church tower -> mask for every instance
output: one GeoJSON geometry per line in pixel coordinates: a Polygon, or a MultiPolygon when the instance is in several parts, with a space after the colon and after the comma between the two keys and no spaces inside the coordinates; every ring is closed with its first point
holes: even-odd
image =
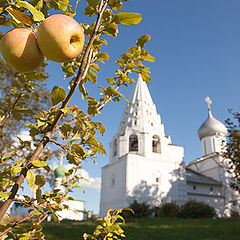
{"type": "Polygon", "coordinates": [[[213,117],[211,110],[210,104],[212,104],[212,102],[208,96],[205,100],[208,104],[208,118],[201,126],[198,131],[198,134],[202,144],[202,152],[203,156],[213,153],[218,152],[218,153],[222,152],[224,141],[226,144],[227,127],[226,129],[225,125],[213,117]]]}
{"type": "Polygon", "coordinates": [[[202,157],[195,160],[186,165],[187,193],[189,199],[204,202],[215,208],[216,212],[219,217],[227,217],[231,216],[231,211],[239,211],[239,194],[231,188],[231,182],[232,176],[229,171],[228,159],[225,159],[222,154],[226,141],[227,129],[223,123],[213,117],[210,106],[212,102],[208,96],[205,100],[208,105],[208,119],[199,127],[198,133],[202,147],[202,157]]]}
{"type": "Polygon", "coordinates": [[[102,181],[101,192],[100,215],[104,216],[108,208],[117,208],[128,207],[135,198],[139,202],[147,202],[153,206],[157,206],[163,202],[170,201],[174,201],[181,204],[186,200],[186,185],[185,174],[183,166],[184,150],[182,146],[172,145],[170,137],[165,135],[164,126],[154,104],[146,83],[142,79],[140,74],[128,104],[127,105],[121,119],[118,131],[113,138],[110,144],[110,163],[106,166],[102,168],[102,181]]]}

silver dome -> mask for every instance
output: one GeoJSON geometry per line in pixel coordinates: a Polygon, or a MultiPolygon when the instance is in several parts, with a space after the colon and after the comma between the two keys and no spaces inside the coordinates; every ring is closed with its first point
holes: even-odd
{"type": "Polygon", "coordinates": [[[202,124],[198,131],[198,133],[200,140],[205,137],[215,135],[217,133],[219,133],[225,136],[227,135],[227,129],[223,123],[222,123],[218,120],[212,116],[211,111],[209,111],[209,116],[207,120],[202,124]]]}

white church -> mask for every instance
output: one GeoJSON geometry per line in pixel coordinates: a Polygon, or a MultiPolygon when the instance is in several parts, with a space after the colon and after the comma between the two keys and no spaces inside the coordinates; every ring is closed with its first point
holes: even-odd
{"type": "Polygon", "coordinates": [[[100,216],[106,216],[106,211],[110,208],[115,209],[129,206],[134,199],[140,202],[146,202],[152,206],[159,206],[166,202],[175,202],[180,205],[191,199],[204,202],[215,208],[216,212],[219,217],[227,217],[231,215],[231,211],[239,211],[239,198],[237,193],[230,188],[231,177],[227,170],[228,161],[222,158],[221,153],[223,148],[223,144],[226,140],[227,130],[223,123],[214,118],[212,115],[210,106],[211,102],[210,98],[206,98],[208,105],[208,118],[199,129],[198,133],[202,146],[202,157],[186,165],[184,162],[184,147],[173,144],[170,137],[165,135],[164,126],[154,104],[146,83],[142,79],[140,75],[139,76],[131,97],[125,109],[117,132],[114,136],[110,144],[110,160],[109,164],[102,168],[101,198],[100,207],[100,216]]]}

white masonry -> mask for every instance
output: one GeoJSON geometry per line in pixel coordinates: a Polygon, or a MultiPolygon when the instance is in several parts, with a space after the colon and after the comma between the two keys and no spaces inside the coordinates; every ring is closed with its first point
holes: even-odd
{"type": "Polygon", "coordinates": [[[102,168],[101,203],[100,201],[100,216],[105,216],[106,212],[109,208],[115,209],[119,208],[128,207],[135,198],[139,202],[146,202],[152,206],[159,206],[163,203],[168,202],[175,202],[180,205],[190,199],[205,202],[212,206],[216,209],[218,216],[230,216],[232,210],[239,211],[238,195],[229,187],[230,183],[230,175],[227,173],[226,162],[219,153],[223,150],[222,141],[226,139],[227,130],[223,124],[213,117],[210,108],[211,100],[207,98],[209,114],[208,119],[203,123],[198,132],[202,144],[203,156],[185,166],[184,161],[184,147],[172,144],[170,136],[166,136],[164,130],[164,126],[153,102],[146,83],[142,79],[139,75],[135,88],[122,116],[118,131],[113,138],[110,144],[110,161],[108,165],[102,168]]]}

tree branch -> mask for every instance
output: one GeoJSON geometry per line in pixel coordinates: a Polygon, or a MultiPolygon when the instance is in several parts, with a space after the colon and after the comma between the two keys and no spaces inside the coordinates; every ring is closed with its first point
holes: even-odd
{"type": "Polygon", "coordinates": [[[8,232],[16,226],[25,221],[31,219],[31,218],[34,214],[36,211],[31,212],[28,216],[27,216],[19,221],[12,224],[12,226],[11,226],[1,233],[0,232],[0,237],[7,233],[8,232]]]}
{"type": "Polygon", "coordinates": [[[49,139],[49,142],[51,142],[59,146],[64,150],[67,151],[69,148],[65,146],[57,141],[53,139],[49,139]]]}
{"type": "MultiPolygon", "coordinates": [[[[44,148],[49,141],[54,129],[58,124],[63,115],[63,113],[60,109],[59,111],[53,122],[50,127],[48,132],[46,132],[44,136],[35,150],[33,154],[28,160],[27,164],[26,165],[22,170],[15,183],[11,190],[11,193],[9,197],[3,204],[0,210],[0,220],[2,219],[7,210],[10,206],[17,193],[25,178],[28,171],[32,166],[32,162],[38,158],[42,152],[44,148]]],[[[104,1],[105,0],[101,0],[100,4],[101,8],[101,10],[98,14],[98,15],[95,27],[92,35],[88,44],[85,52],[78,72],[77,77],[70,89],[70,90],[66,98],[63,102],[61,108],[62,109],[66,108],[68,105],[73,95],[80,83],[84,78],[86,75],[90,64],[87,64],[86,62],[88,58],[91,53],[91,48],[96,37],[100,26],[102,16],[107,6],[108,2],[108,0],[104,1]]]]}
{"type": "Polygon", "coordinates": [[[14,108],[22,96],[23,94],[24,89],[23,87],[20,91],[19,95],[18,96],[12,105],[9,109],[3,120],[0,122],[0,128],[3,128],[4,125],[9,118],[14,108]]]}

